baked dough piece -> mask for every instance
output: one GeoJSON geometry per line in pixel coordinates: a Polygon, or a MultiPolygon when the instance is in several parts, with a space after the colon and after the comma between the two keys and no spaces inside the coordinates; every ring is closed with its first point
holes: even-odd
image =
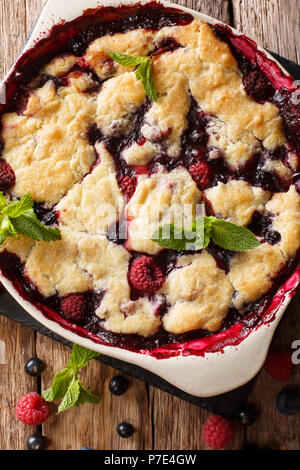
{"type": "Polygon", "coordinates": [[[206,190],[204,193],[205,197],[211,205],[214,214],[233,223],[244,226],[248,225],[251,222],[254,211],[263,211],[265,203],[267,202],[270,197],[270,192],[264,190],[258,187],[253,187],[245,181],[239,180],[232,180],[224,184],[219,181],[218,185],[206,190]]]}
{"type": "Polygon", "coordinates": [[[66,54],[61,56],[56,57],[49,62],[41,71],[45,73],[53,76],[58,77],[65,75],[76,63],[78,58],[71,54],[66,54]]]}
{"type": "Polygon", "coordinates": [[[186,169],[182,167],[179,167],[169,173],[162,170],[148,178],[140,177],[138,183],[136,190],[126,209],[128,221],[128,237],[126,247],[128,249],[147,253],[151,254],[155,254],[162,250],[160,246],[151,240],[153,234],[158,227],[163,224],[175,223],[178,226],[183,226],[184,220],[186,221],[186,226],[190,226],[193,219],[196,213],[196,205],[201,203],[201,193],[194,182],[186,169]]]}
{"type": "Polygon", "coordinates": [[[119,33],[112,35],[106,35],[93,41],[88,48],[84,57],[84,61],[90,66],[92,67],[99,77],[103,79],[107,78],[113,74],[120,74],[126,71],[131,71],[133,67],[125,67],[113,61],[108,52],[123,53],[135,56],[146,56],[150,50],[154,49],[154,46],[152,42],[153,32],[141,28],[123,33],[119,33]]]}
{"type": "Polygon", "coordinates": [[[87,232],[91,234],[105,234],[110,226],[117,222],[124,206],[124,199],[118,185],[115,172],[115,167],[114,162],[111,156],[101,142],[95,145],[100,161],[89,175],[86,176],[82,182],[75,185],[59,203],[56,208],[59,214],[59,219],[60,223],[77,232],[87,232]]]}
{"type": "Polygon", "coordinates": [[[274,214],[274,217],[272,223],[273,228],[281,234],[281,241],[276,246],[280,247],[285,257],[289,259],[297,252],[300,247],[300,196],[293,184],[287,193],[276,193],[266,205],[266,210],[274,214]]]}
{"type": "Polygon", "coordinates": [[[11,166],[15,172],[16,178],[16,183],[12,191],[13,196],[21,197],[29,191],[36,202],[45,202],[51,206],[59,201],[65,193],[89,171],[96,158],[94,149],[89,143],[86,136],[87,129],[95,114],[95,103],[85,95],[78,92],[72,85],[60,88],[56,93],[53,82],[49,81],[28,100],[27,108],[22,115],[11,113],[5,114],[2,119],[2,131],[1,136],[5,144],[2,156],[11,166]]]}
{"type": "Polygon", "coordinates": [[[25,266],[24,273],[38,289],[41,294],[47,297],[57,294],[60,296],[64,296],[70,293],[77,292],[84,292],[93,288],[92,280],[86,271],[78,267],[77,260],[78,256],[77,237],[74,233],[63,230],[61,230],[62,236],[62,240],[53,242],[37,242],[28,257],[25,266]]]}
{"type": "Polygon", "coordinates": [[[130,301],[130,289],[127,278],[130,255],[122,246],[115,245],[103,237],[98,237],[82,236],[78,242],[78,248],[79,252],[78,265],[92,277],[94,289],[104,292],[104,296],[99,307],[98,307],[95,314],[104,320],[103,326],[109,330],[118,333],[126,333],[139,334],[143,336],[148,336],[155,333],[159,327],[161,323],[160,319],[156,312],[159,305],[159,300],[149,300],[146,298],[141,298],[135,301],[130,301]]]}
{"type": "Polygon", "coordinates": [[[8,237],[0,247],[0,252],[7,251],[14,254],[19,257],[20,261],[23,263],[25,262],[30,252],[35,244],[35,241],[29,238],[22,235],[18,235],[18,239],[12,238],[13,237],[8,237]]]}
{"type": "Polygon", "coordinates": [[[160,95],[157,103],[153,103],[150,109],[145,115],[145,123],[141,130],[142,135],[151,141],[153,135],[157,135],[157,131],[166,136],[164,140],[167,147],[168,155],[172,157],[178,157],[181,149],[181,137],[187,126],[187,121],[186,117],[188,113],[190,105],[190,99],[189,95],[188,82],[185,76],[178,73],[174,73],[171,78],[168,74],[163,73],[163,77],[155,74],[155,60],[154,63],[154,78],[157,91],[160,95]]]}
{"type": "Polygon", "coordinates": [[[131,115],[145,100],[145,93],[141,82],[137,80],[134,72],[126,72],[118,76],[112,78],[104,83],[102,88],[98,96],[97,111],[96,121],[98,126],[105,135],[119,135],[123,133],[126,134],[132,130],[131,115]]]}
{"type": "Polygon", "coordinates": [[[232,167],[238,167],[244,164],[256,150],[258,145],[258,139],[267,148],[272,148],[281,145],[285,142],[285,138],[282,127],[282,121],[277,107],[270,103],[259,104],[254,101],[246,94],[242,82],[242,76],[234,67],[226,68],[222,63],[202,61],[197,50],[186,48],[179,48],[171,53],[158,56],[153,62],[153,69],[155,84],[159,89],[160,82],[170,83],[175,75],[181,73],[187,78],[189,89],[203,111],[216,117],[223,125],[223,132],[227,134],[223,145],[228,161],[232,167]],[[242,141],[244,149],[248,150],[245,155],[234,142],[242,141]]]}
{"type": "Polygon", "coordinates": [[[163,326],[167,331],[178,334],[197,329],[205,329],[209,331],[215,331],[220,328],[222,321],[225,317],[230,305],[233,292],[233,288],[224,271],[218,268],[213,257],[204,251],[200,254],[183,256],[179,258],[176,268],[169,274],[163,287],[159,292],[166,296],[166,300],[171,305],[168,311],[163,317],[163,326]]]}
{"type": "Polygon", "coordinates": [[[157,147],[150,142],[147,141],[141,145],[135,142],[129,147],[123,151],[122,155],[124,159],[128,165],[147,165],[154,157],[158,151],[157,147]]]}
{"type": "Polygon", "coordinates": [[[224,159],[228,166],[233,169],[233,170],[243,166],[252,156],[260,150],[261,146],[259,141],[252,133],[245,131],[241,132],[236,129],[234,125],[227,124],[219,119],[214,117],[211,117],[207,126],[207,132],[209,136],[207,147],[216,148],[221,150],[224,159]]]}
{"type": "Polygon", "coordinates": [[[285,263],[285,259],[278,245],[271,246],[266,242],[254,249],[238,253],[231,259],[230,265],[229,278],[236,292],[233,298],[233,305],[238,309],[243,310],[247,303],[253,302],[268,292],[272,285],[273,280],[283,267],[285,263]]]}

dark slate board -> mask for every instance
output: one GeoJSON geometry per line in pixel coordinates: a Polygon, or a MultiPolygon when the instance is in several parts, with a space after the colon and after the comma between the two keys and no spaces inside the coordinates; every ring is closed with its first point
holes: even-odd
{"type": "MultiPolygon", "coordinates": [[[[228,418],[233,418],[237,413],[241,405],[246,401],[256,379],[241,387],[228,393],[208,398],[199,398],[185,393],[173,386],[154,374],[134,365],[106,356],[99,356],[98,360],[103,363],[140,380],[144,381],[151,385],[200,407],[208,410],[214,413],[222,415],[228,418]]],[[[70,342],[52,332],[28,315],[23,309],[10,295],[6,290],[0,297],[0,313],[9,318],[17,322],[68,346],[72,346],[70,342]]],[[[274,53],[272,53],[277,60],[283,65],[296,80],[300,80],[300,66],[274,53]]]]}

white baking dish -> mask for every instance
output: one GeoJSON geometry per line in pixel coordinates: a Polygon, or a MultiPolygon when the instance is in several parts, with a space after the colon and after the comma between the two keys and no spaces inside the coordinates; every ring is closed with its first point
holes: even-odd
{"type": "MultiPolygon", "coordinates": [[[[246,383],[257,374],[264,362],[271,341],[275,331],[294,292],[299,284],[300,276],[298,271],[286,284],[277,298],[279,300],[273,313],[273,320],[255,329],[237,346],[226,346],[221,353],[206,353],[203,357],[194,355],[173,357],[165,359],[158,359],[146,354],[137,353],[115,347],[97,344],[88,337],[84,338],[64,328],[57,323],[48,319],[34,306],[22,298],[8,279],[0,275],[2,283],[9,292],[29,314],[45,326],[62,337],[103,354],[140,366],[158,375],[183,391],[196,396],[212,396],[227,392],[246,383]]],[[[119,2],[115,0],[72,0],[72,2],[64,2],[60,0],[48,0],[48,1],[22,53],[33,47],[36,41],[46,36],[51,27],[62,20],[70,21],[81,15],[84,9],[100,6],[117,6],[121,3],[129,5],[136,3],[136,0],[123,0],[119,2]]],[[[184,10],[198,18],[212,24],[220,22],[198,12],[162,1],[162,4],[184,10]]],[[[269,58],[273,59],[266,51],[269,58]]],[[[147,0],[140,3],[147,3],[147,0]]]]}

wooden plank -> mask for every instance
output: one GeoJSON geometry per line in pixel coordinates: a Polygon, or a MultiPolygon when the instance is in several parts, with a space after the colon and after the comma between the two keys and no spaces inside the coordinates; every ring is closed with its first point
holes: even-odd
{"type": "Polygon", "coordinates": [[[224,22],[230,24],[230,0],[213,0],[215,1],[209,0],[172,0],[173,2],[186,7],[191,8],[204,14],[211,16],[224,22]]]}
{"type": "MultiPolygon", "coordinates": [[[[43,426],[43,432],[49,441],[49,449],[75,450],[83,446],[88,446],[98,450],[105,449],[133,450],[138,449],[152,449],[152,429],[150,411],[146,384],[135,379],[128,377],[130,386],[126,394],[119,397],[113,396],[110,392],[108,386],[109,381],[116,373],[112,368],[105,366],[94,360],[89,365],[83,372],[82,379],[84,384],[100,395],[101,399],[98,405],[87,405],[71,409],[57,416],[54,407],[51,416],[43,426]],[[135,428],[135,433],[130,439],[121,439],[116,432],[117,425],[123,421],[129,421],[135,428]]],[[[46,362],[47,367],[42,376],[42,389],[49,387],[56,372],[62,370],[68,362],[70,354],[70,349],[51,340],[41,335],[37,335],[37,355],[46,362]]]]}
{"type": "Polygon", "coordinates": [[[2,430],[0,442],[0,450],[9,450],[16,449],[21,450],[26,449],[26,439],[31,433],[36,432],[36,427],[29,427],[17,421],[15,413],[15,407],[18,400],[21,396],[29,392],[37,391],[37,380],[28,376],[24,371],[24,366],[27,360],[35,355],[35,335],[33,331],[15,323],[0,315],[0,341],[5,342],[5,362],[0,357],[0,429],[2,430]]]}
{"type": "Polygon", "coordinates": [[[260,45],[280,54],[285,57],[300,63],[300,35],[299,31],[300,19],[300,9],[299,0],[232,0],[233,4],[233,10],[234,24],[236,28],[256,40],[260,45]]]}
{"type": "Polygon", "coordinates": [[[0,77],[3,77],[13,63],[23,44],[26,36],[26,32],[24,27],[25,21],[25,0],[0,0],[0,37],[1,41],[0,56],[0,77]]]}
{"type": "Polygon", "coordinates": [[[26,6],[26,33],[27,37],[29,35],[37,20],[45,4],[46,4],[47,0],[25,0],[26,6]]]}

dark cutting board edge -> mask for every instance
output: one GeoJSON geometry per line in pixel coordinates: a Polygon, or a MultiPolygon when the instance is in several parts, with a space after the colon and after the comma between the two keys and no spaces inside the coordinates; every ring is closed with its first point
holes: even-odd
{"type": "MultiPolygon", "coordinates": [[[[158,376],[140,367],[101,354],[97,360],[104,364],[112,367],[135,378],[145,382],[149,384],[188,402],[214,413],[219,414],[227,418],[234,418],[238,412],[241,406],[247,399],[250,393],[256,378],[252,379],[250,382],[239,388],[224,394],[213,397],[205,398],[201,398],[188,394],[173,386],[158,376]]],[[[55,334],[31,317],[6,290],[0,296],[0,313],[5,316],[19,323],[70,347],[72,344],[65,339],[55,334]]],[[[300,65],[286,59],[272,52],[271,53],[296,80],[300,80],[300,65]]]]}

